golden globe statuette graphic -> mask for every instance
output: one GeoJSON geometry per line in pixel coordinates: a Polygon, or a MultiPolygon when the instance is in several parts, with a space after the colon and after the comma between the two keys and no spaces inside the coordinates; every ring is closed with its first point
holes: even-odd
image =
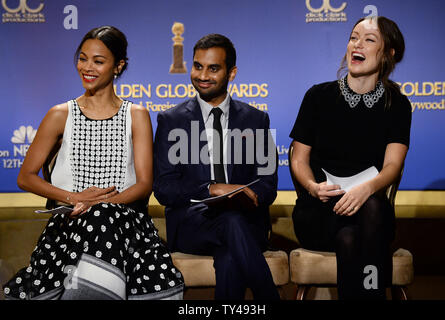
{"type": "Polygon", "coordinates": [[[185,66],[185,62],[183,60],[183,42],[184,38],[180,36],[184,33],[184,24],[177,22],[175,22],[172,27],[172,32],[175,36],[172,38],[173,42],[173,62],[170,68],[170,73],[187,73],[187,70],[185,66]]]}

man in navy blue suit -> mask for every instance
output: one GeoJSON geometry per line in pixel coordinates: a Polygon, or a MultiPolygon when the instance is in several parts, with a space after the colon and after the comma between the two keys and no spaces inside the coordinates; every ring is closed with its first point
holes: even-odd
{"type": "Polygon", "coordinates": [[[170,250],[193,254],[213,256],[216,275],[215,299],[244,299],[246,288],[251,289],[255,299],[280,299],[268,266],[262,252],[267,249],[270,226],[269,207],[277,196],[277,157],[275,145],[270,133],[268,115],[242,102],[231,99],[227,91],[228,82],[233,80],[237,73],[235,49],[230,40],[222,35],[210,34],[199,40],[194,47],[191,81],[198,93],[196,97],[158,114],[154,148],[154,195],[162,205],[166,206],[167,241],[170,250]],[[213,203],[191,203],[192,199],[201,200],[227,193],[258,179],[257,182],[227,198],[213,203]]]}

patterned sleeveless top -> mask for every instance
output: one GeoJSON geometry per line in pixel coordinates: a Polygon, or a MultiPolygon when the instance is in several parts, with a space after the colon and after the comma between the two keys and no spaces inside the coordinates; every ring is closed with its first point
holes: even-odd
{"type": "Polygon", "coordinates": [[[92,186],[103,188],[114,186],[121,192],[135,183],[133,151],[131,136],[131,117],[130,112],[131,102],[125,100],[120,107],[118,112],[110,118],[101,120],[90,119],[83,114],[76,100],[69,101],[69,114],[66,122],[62,145],[60,149],[52,176],[52,183],[63,189],[74,192],[80,192],[92,186]]]}

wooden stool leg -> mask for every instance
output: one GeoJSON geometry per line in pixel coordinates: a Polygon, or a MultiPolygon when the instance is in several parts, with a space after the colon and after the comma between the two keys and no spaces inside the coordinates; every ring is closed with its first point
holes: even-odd
{"type": "Polygon", "coordinates": [[[284,291],[282,286],[277,286],[277,290],[280,297],[280,300],[285,300],[285,296],[284,291]]]}
{"type": "Polygon", "coordinates": [[[296,296],[295,300],[305,300],[306,295],[310,288],[310,286],[302,285],[297,285],[296,296]]]}
{"type": "Polygon", "coordinates": [[[405,286],[394,286],[391,288],[392,298],[394,300],[408,300],[407,289],[405,286]]]}

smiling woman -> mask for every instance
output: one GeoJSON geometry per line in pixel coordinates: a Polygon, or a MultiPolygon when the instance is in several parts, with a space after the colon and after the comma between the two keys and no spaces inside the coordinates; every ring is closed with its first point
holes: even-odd
{"type": "Polygon", "coordinates": [[[399,86],[388,78],[395,68],[396,64],[403,59],[405,48],[404,38],[397,25],[392,21],[384,17],[380,17],[377,19],[369,19],[363,18],[357,21],[350,36],[350,40],[347,47],[347,51],[342,61],[338,74],[339,78],[343,70],[348,70],[350,78],[358,78],[362,75],[369,75],[370,83],[364,86],[352,84],[354,90],[359,93],[364,93],[371,90],[378,74],[378,78],[388,90],[385,99],[388,104],[391,96],[391,91],[400,91],[399,86]]]}
{"type": "Polygon", "coordinates": [[[32,254],[29,266],[19,271],[4,287],[5,297],[11,299],[181,299],[183,290],[183,279],[181,273],[174,267],[169,253],[159,237],[151,217],[147,215],[147,202],[152,190],[153,171],[152,128],[148,111],[143,107],[117,97],[113,88],[113,80],[122,74],[127,65],[127,41],[124,34],[114,27],[106,26],[93,29],[85,35],[76,52],[77,68],[85,93],[79,97],[54,107],[45,116],[26,155],[17,180],[20,188],[71,207],[73,212],[54,214],[49,220],[32,254]],[[43,164],[55,148],[59,148],[50,183],[37,176],[43,164]]]}
{"type": "Polygon", "coordinates": [[[402,95],[398,86],[388,78],[397,63],[403,58],[405,46],[403,36],[395,23],[384,17],[360,19],[353,27],[339,73],[346,69],[348,74],[338,80],[315,85],[306,92],[291,134],[293,150],[291,162],[291,169],[301,188],[293,213],[294,230],[303,247],[310,250],[335,251],[337,258],[338,292],[340,299],[385,299],[385,287],[392,274],[391,254],[389,248],[394,236],[394,210],[384,195],[386,190],[400,175],[409,146],[411,118],[411,106],[408,99],[402,95]],[[376,176],[345,191],[338,185],[327,185],[325,171],[339,177],[351,177],[373,167],[379,172],[376,176]],[[378,271],[378,287],[368,290],[363,286],[365,266],[374,265],[378,271]]]}
{"type": "Polygon", "coordinates": [[[115,74],[118,78],[125,71],[128,65],[127,49],[128,43],[125,36],[122,32],[115,28],[110,26],[101,27],[93,29],[85,35],[78,47],[75,54],[75,63],[77,64],[79,59],[82,52],[82,46],[87,40],[94,39],[100,40],[110,52],[112,56],[113,65],[118,66],[119,64],[119,68],[115,74]]]}

